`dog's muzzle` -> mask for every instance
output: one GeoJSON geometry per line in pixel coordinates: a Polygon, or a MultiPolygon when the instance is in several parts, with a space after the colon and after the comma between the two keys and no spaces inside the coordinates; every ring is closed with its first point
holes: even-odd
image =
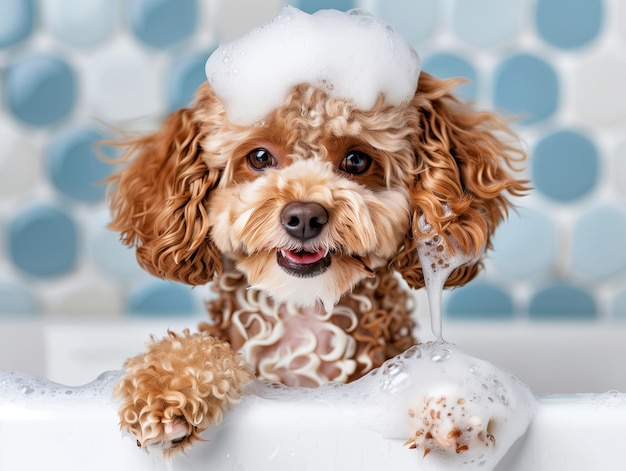
{"type": "MultiPolygon", "coordinates": [[[[315,238],[321,233],[329,218],[328,212],[320,203],[310,202],[293,202],[286,205],[281,212],[281,223],[286,232],[292,237],[303,243],[310,241],[315,238]]],[[[318,275],[326,271],[330,265],[331,259],[329,251],[325,249],[320,249],[315,251],[282,249],[277,252],[277,262],[287,273],[301,277],[309,277],[318,275]]]]}

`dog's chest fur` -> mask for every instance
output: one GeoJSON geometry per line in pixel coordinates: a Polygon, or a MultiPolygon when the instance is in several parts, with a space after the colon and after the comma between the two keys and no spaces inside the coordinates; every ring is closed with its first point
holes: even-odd
{"type": "Polygon", "coordinates": [[[358,378],[380,365],[387,359],[404,351],[415,343],[412,333],[414,324],[410,316],[411,305],[408,294],[394,276],[386,268],[376,271],[376,276],[361,283],[350,293],[346,294],[329,314],[321,308],[299,308],[289,305],[277,304],[263,292],[249,288],[244,276],[237,270],[225,273],[215,281],[214,288],[219,297],[206,303],[212,322],[199,327],[230,343],[234,349],[242,353],[259,378],[292,386],[316,387],[329,381],[348,382],[358,378]]]}

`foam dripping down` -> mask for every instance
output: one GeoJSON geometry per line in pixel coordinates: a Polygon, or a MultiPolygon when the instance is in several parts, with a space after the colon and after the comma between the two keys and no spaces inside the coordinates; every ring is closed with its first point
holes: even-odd
{"type": "MultiPolygon", "coordinates": [[[[446,246],[445,240],[436,233],[431,237],[422,238],[418,243],[418,255],[423,271],[425,287],[429,302],[432,334],[439,340],[443,340],[442,325],[442,295],[445,283],[450,275],[455,269],[476,261],[484,251],[484,246],[479,249],[477,253],[467,254],[461,248],[456,238],[449,236],[450,247],[446,246]]],[[[428,224],[422,214],[419,220],[419,228],[422,233],[428,233],[432,232],[432,226],[428,224]]],[[[449,208],[445,208],[449,213],[449,208]]]]}

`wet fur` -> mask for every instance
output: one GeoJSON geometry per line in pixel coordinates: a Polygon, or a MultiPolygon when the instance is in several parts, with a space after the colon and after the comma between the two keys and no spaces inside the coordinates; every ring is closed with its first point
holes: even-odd
{"type": "MultiPolygon", "coordinates": [[[[182,449],[198,438],[198,434],[218,418],[238,394],[225,394],[217,401],[183,384],[183,371],[197,378],[210,370],[215,377],[224,374],[232,391],[241,391],[253,376],[294,385],[315,386],[330,380],[353,381],[415,343],[409,296],[392,273],[399,273],[413,289],[425,284],[415,245],[422,235],[416,222],[423,216],[441,238],[455,237],[464,251],[478,254],[483,247],[490,248],[493,232],[508,211],[508,195],[521,195],[526,189],[526,182],[515,178],[510,171],[525,158],[508,126],[492,112],[478,111],[456,99],[451,91],[460,81],[442,81],[422,72],[414,98],[406,105],[388,106],[381,97],[372,109],[364,112],[305,83],[295,88],[283,105],[254,126],[241,126],[228,121],[222,104],[207,83],[200,87],[194,105],[171,114],[157,132],[125,141],[124,168],[110,179],[111,227],[121,233],[123,243],[135,247],[139,264],[155,276],[196,286],[212,282],[218,297],[207,305],[211,322],[200,326],[201,333],[152,342],[144,356],[132,359],[116,390],[121,403],[121,428],[135,435],[143,446],[171,441],[162,418],[174,417],[190,431],[173,449],[182,449]],[[281,227],[279,213],[291,201],[315,201],[327,209],[330,221],[317,239],[305,242],[292,239],[281,227]],[[332,262],[327,272],[311,278],[295,278],[276,265],[277,250],[328,249],[332,262]],[[173,370],[167,367],[177,345],[199,341],[207,357],[217,348],[238,351],[228,362],[194,361],[173,370]],[[373,157],[373,164],[364,175],[349,175],[337,168],[349,150],[363,151],[373,157]],[[263,146],[275,156],[276,166],[259,173],[246,164],[246,154],[263,146]],[[159,382],[142,380],[145,370],[168,379],[159,382]],[[175,395],[174,405],[154,400],[175,395]],[[208,410],[198,420],[189,410],[208,410]]],[[[471,280],[480,268],[480,262],[454,270],[446,285],[460,286],[471,280]]]]}

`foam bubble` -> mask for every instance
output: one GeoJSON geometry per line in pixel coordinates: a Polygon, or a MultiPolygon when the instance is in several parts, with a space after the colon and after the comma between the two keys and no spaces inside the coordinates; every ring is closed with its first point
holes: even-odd
{"type": "Polygon", "coordinates": [[[594,395],[591,398],[591,403],[593,407],[600,408],[608,408],[626,405],[626,393],[622,393],[618,391],[614,390],[610,390],[606,392],[594,395]]]}
{"type": "Polygon", "coordinates": [[[95,398],[107,401],[110,399],[113,385],[121,376],[121,371],[106,371],[93,381],[81,386],[67,386],[51,381],[46,378],[22,372],[0,372],[0,397],[12,402],[39,400],[48,401],[56,399],[66,400],[73,399],[86,399],[91,400],[95,398]]]}
{"type": "Polygon", "coordinates": [[[209,58],[206,64],[206,75],[214,91],[223,102],[230,120],[243,125],[254,123],[282,104],[290,91],[298,84],[307,83],[320,87],[333,96],[351,100],[358,108],[368,110],[374,105],[379,95],[383,94],[387,103],[394,105],[408,102],[415,92],[420,68],[419,58],[414,49],[390,26],[363,10],[340,11],[322,10],[310,15],[288,5],[270,22],[253,30],[238,40],[220,46],[209,58]]]}

